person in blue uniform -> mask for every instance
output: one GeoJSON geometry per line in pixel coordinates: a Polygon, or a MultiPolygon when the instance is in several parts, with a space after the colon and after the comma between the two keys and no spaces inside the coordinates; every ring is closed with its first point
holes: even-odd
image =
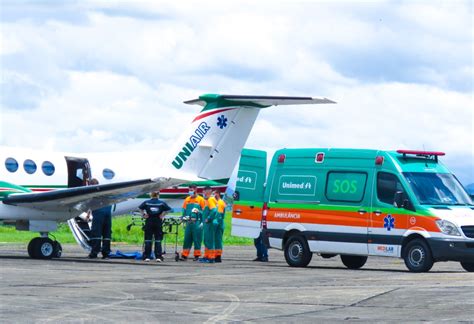
{"type": "Polygon", "coordinates": [[[257,258],[256,258],[252,261],[268,262],[268,250],[266,246],[263,241],[263,233],[261,232],[259,236],[255,239],[254,240],[254,244],[256,248],[257,252],[257,258]]]}
{"type": "Polygon", "coordinates": [[[162,220],[164,217],[171,209],[165,202],[159,199],[159,192],[157,191],[151,193],[151,199],[143,202],[139,207],[142,212],[145,219],[144,232],[145,249],[143,257],[144,261],[150,261],[151,255],[152,244],[154,240],[154,250],[157,263],[163,261],[161,241],[163,237],[162,224],[162,220]]]}
{"type": "MultiPolygon", "coordinates": [[[[111,251],[110,245],[111,241],[111,237],[112,215],[112,206],[106,206],[101,208],[93,210],[89,213],[92,215],[92,224],[90,233],[90,239],[91,251],[88,258],[94,259],[98,257],[99,252],[102,252],[102,258],[107,259],[111,251]]],[[[99,184],[97,179],[92,179],[89,185],[95,185],[99,184]]]]}

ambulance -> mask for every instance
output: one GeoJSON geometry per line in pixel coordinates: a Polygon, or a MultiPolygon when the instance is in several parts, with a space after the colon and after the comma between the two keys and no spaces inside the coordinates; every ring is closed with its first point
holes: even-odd
{"type": "Polygon", "coordinates": [[[342,262],[348,269],[359,269],[366,263],[368,256],[381,256],[402,258],[410,272],[428,272],[437,261],[458,261],[466,271],[474,272],[474,205],[470,197],[457,179],[438,159],[445,153],[407,150],[390,151],[355,149],[285,149],[279,150],[273,155],[267,177],[267,155],[265,151],[243,149],[238,172],[232,216],[232,235],[257,238],[262,233],[265,245],[284,251],[286,262],[292,267],[306,267],[310,262],[314,252],[325,258],[340,256],[342,262]]]}

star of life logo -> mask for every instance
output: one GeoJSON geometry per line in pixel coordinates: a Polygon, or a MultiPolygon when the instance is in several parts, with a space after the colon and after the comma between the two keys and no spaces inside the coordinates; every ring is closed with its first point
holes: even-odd
{"type": "Polygon", "coordinates": [[[389,214],[384,219],[384,228],[386,228],[388,232],[389,231],[395,227],[395,218],[391,217],[393,216],[389,214]]]}

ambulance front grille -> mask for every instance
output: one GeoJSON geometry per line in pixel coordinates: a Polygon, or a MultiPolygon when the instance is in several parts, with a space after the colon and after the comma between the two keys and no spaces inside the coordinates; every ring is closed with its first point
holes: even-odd
{"type": "Polygon", "coordinates": [[[461,226],[461,228],[464,233],[466,237],[470,238],[474,238],[474,226],[461,226]]]}

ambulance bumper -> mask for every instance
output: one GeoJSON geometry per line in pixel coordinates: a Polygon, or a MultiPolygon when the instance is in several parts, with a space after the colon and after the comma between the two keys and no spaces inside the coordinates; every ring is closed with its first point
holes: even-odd
{"type": "Polygon", "coordinates": [[[474,241],[458,240],[436,238],[432,238],[427,240],[431,248],[433,254],[433,258],[437,261],[451,261],[474,262],[474,241]]]}

